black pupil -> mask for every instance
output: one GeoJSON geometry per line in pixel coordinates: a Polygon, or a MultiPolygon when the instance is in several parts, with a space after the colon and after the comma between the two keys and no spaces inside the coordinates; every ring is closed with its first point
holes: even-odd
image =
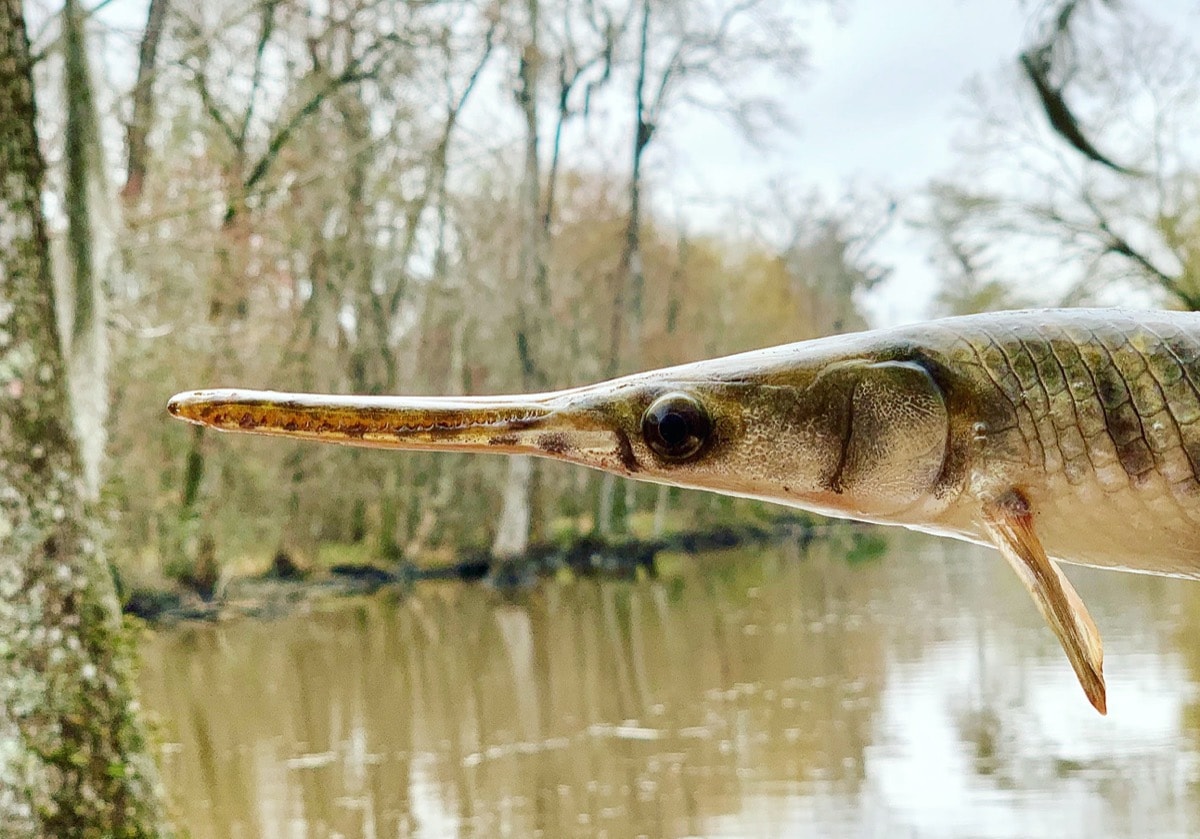
{"type": "Polygon", "coordinates": [[[659,420],[658,429],[659,436],[666,445],[671,448],[677,448],[686,444],[689,436],[688,421],[682,413],[676,412],[668,412],[659,420]]]}
{"type": "Polygon", "coordinates": [[[649,406],[643,418],[643,434],[648,445],[660,456],[670,460],[682,460],[692,457],[702,449],[711,431],[711,422],[703,407],[690,396],[683,394],[668,394],[661,397],[649,406]]]}

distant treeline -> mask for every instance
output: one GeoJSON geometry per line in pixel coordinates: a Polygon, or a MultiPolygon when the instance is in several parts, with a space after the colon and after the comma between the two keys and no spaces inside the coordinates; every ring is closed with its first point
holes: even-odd
{"type": "MultiPolygon", "coordinates": [[[[70,208],[90,199],[92,254],[102,255],[112,363],[96,373],[112,393],[102,497],[112,516],[111,555],[127,574],[193,577],[206,568],[262,569],[280,549],[303,563],[331,563],[347,556],[434,562],[467,547],[518,555],[529,543],[696,527],[740,515],[732,502],[619,483],[579,469],[482,458],[382,453],[213,435],[168,420],[163,403],[178,389],[228,385],[346,393],[475,394],[536,390],[589,382],[626,372],[862,327],[856,296],[884,275],[866,257],[874,215],[851,222],[802,191],[778,186],[755,207],[670,194],[671,158],[681,118],[704,112],[749,140],[779,129],[776,103],[742,80],[770,73],[794,80],[803,68],[805,32],[795,5],[771,0],[699,3],[468,2],[416,3],[335,2],[324,10],[291,0],[173,4],[153,0],[140,40],[105,41],[106,59],[139,67],[122,119],[100,118],[98,144],[114,148],[125,131],[125,181],[71,194],[70,208]],[[730,219],[725,233],[696,232],[699,212],[730,219]]],[[[63,68],[50,57],[40,68],[49,90],[63,68]]]]}

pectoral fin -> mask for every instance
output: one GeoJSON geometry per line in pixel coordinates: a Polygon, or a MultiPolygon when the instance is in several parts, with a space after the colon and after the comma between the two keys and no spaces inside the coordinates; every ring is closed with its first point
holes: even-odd
{"type": "Polygon", "coordinates": [[[1046,554],[1034,529],[1032,512],[1025,496],[1016,489],[984,506],[984,521],[990,537],[1024,583],[1042,614],[1060,641],[1090,702],[1102,714],[1106,714],[1106,692],[1103,674],[1103,652],[1101,638],[1080,597],[1055,563],[1046,554]]]}

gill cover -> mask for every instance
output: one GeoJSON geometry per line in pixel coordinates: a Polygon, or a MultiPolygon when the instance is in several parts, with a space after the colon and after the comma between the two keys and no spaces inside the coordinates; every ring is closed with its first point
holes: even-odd
{"type": "Polygon", "coordinates": [[[826,441],[839,453],[827,486],[854,508],[873,517],[886,516],[908,508],[927,497],[942,470],[948,446],[949,419],[942,391],[927,369],[917,362],[903,361],[872,362],[856,360],[830,365],[812,384],[816,403],[834,412],[845,411],[844,416],[828,425],[840,429],[840,439],[826,441]]]}

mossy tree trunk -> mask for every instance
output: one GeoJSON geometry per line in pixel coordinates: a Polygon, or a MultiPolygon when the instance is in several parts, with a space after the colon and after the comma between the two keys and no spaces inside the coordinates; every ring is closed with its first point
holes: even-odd
{"type": "Polygon", "coordinates": [[[0,452],[0,698],[0,836],[142,837],[163,835],[163,818],[130,687],[130,649],[122,627],[111,580],[84,503],[80,461],[71,427],[64,365],[57,337],[47,238],[40,207],[44,168],[37,142],[29,44],[19,0],[0,0],[0,452]]]}

